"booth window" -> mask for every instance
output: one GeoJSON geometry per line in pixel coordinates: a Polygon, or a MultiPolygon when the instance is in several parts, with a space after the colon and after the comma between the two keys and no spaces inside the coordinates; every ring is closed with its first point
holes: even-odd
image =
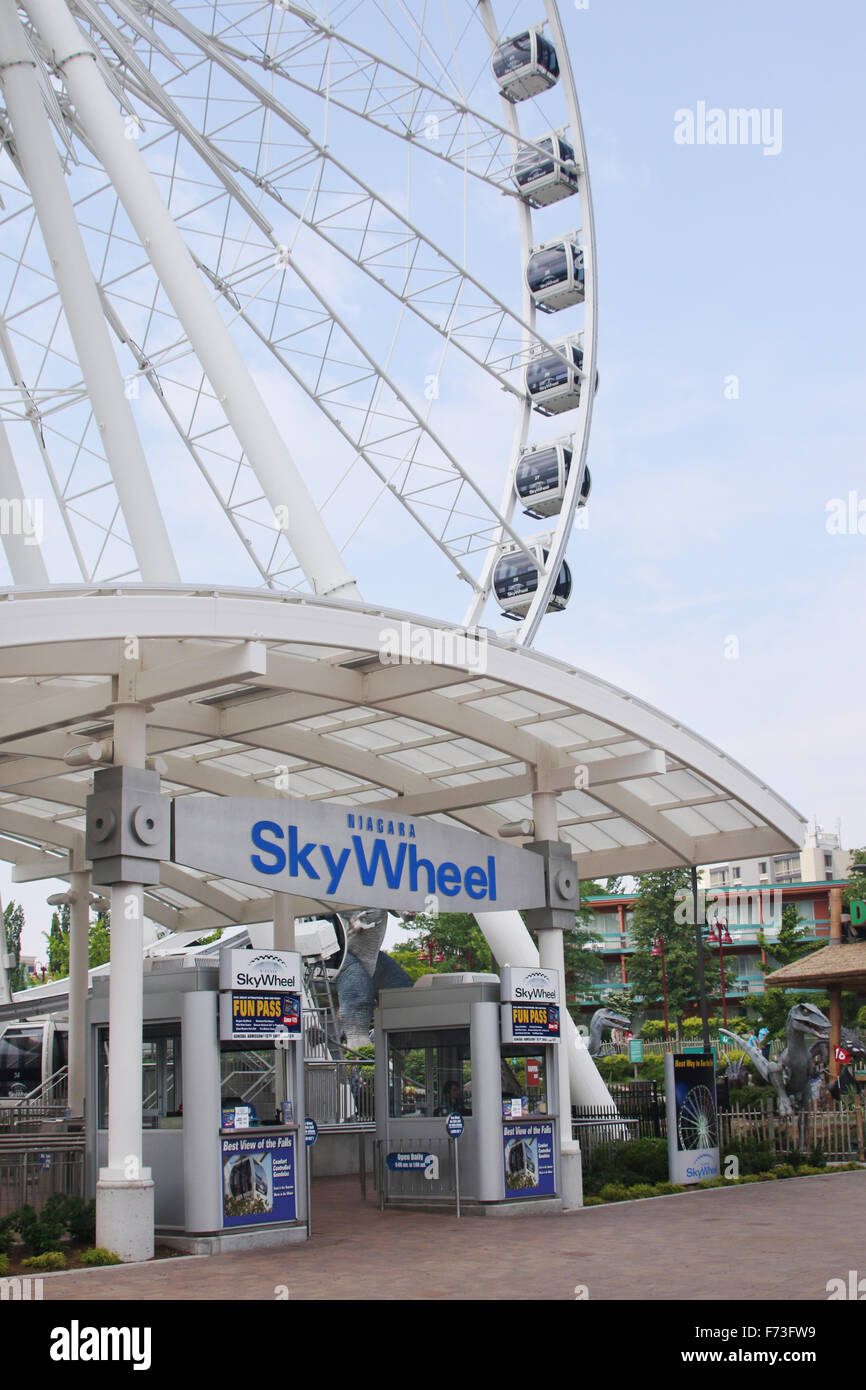
{"type": "Polygon", "coordinates": [[[232,1042],[220,1044],[221,1105],[225,1109],[236,1107],[248,1107],[250,1124],[272,1124],[277,1111],[275,1066],[276,1050],[271,1042],[256,1048],[244,1047],[232,1042]]]}
{"type": "Polygon", "coordinates": [[[549,1112],[548,1084],[545,1049],[513,1044],[503,1050],[501,1067],[503,1115],[517,1117],[519,1109],[520,1115],[543,1115],[549,1112]]]}
{"type": "MultiPolygon", "coordinates": [[[[163,1024],[145,1024],[143,1031],[142,1056],[142,1123],[145,1128],[155,1129],[182,1128],[182,1072],[180,1023],[163,1024]]],[[[98,1034],[99,1088],[98,1125],[101,1130],[108,1127],[108,1066],[109,1028],[99,1028],[98,1034]]]]}
{"type": "Polygon", "coordinates": [[[408,1032],[393,1032],[388,1035],[389,1055],[389,1113],[391,1117],[445,1117],[454,1112],[468,1117],[472,1114],[471,1091],[470,1037],[468,1028],[449,1029],[421,1029],[408,1032]]]}

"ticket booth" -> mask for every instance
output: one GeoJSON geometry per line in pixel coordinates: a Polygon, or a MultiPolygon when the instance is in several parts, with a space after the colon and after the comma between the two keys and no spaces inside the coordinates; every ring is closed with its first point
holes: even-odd
{"type": "Polygon", "coordinates": [[[558,1097],[559,1033],[559,982],[555,971],[505,970],[501,980],[494,975],[472,973],[423,976],[412,988],[383,990],[376,1018],[376,1107],[381,1195],[386,1204],[452,1211],[456,1208],[458,1173],[462,1212],[483,1215],[561,1210],[558,1097]],[[462,1117],[462,1134],[452,1140],[447,1121],[452,1114],[462,1117]]]}
{"type": "MultiPolygon", "coordinates": [[[[218,947],[202,954],[181,953],[148,961],[144,981],[143,1062],[143,1160],[154,1181],[156,1241],[199,1253],[286,1243],[307,1238],[307,1202],[303,1134],[304,1110],[300,957],[295,953],[218,947]]],[[[88,1007],[89,1068],[97,1103],[88,1112],[87,1187],[92,1195],[100,1167],[106,1166],[108,1134],[108,977],[95,977],[88,1007]]]]}

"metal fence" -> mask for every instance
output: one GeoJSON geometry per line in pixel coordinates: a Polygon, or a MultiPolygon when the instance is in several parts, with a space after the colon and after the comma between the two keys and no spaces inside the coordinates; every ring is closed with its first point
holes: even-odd
{"type": "Polygon", "coordinates": [[[85,1143],[84,1136],[42,1136],[30,1143],[19,1138],[0,1137],[0,1218],[24,1205],[31,1205],[38,1214],[50,1196],[57,1193],[73,1196],[84,1196],[84,1171],[85,1143]]]}
{"type": "Polygon", "coordinates": [[[866,1161],[866,1144],[864,1140],[864,1111],[862,1103],[830,1110],[812,1110],[792,1118],[783,1118],[777,1114],[774,1102],[766,1101],[750,1108],[735,1106],[718,1114],[720,1147],[738,1142],[752,1141],[765,1146],[781,1158],[793,1151],[806,1154],[819,1147],[829,1162],[866,1161]]]}
{"type": "Polygon", "coordinates": [[[305,1064],[305,1097],[306,1113],[321,1127],[367,1124],[372,1128],[375,1119],[374,1100],[374,1063],[372,1059],[344,1060],[308,1060],[305,1064]]]}
{"type": "MultiPolygon", "coordinates": [[[[669,1039],[638,1039],[642,1044],[644,1057],[663,1055],[667,1052],[679,1052],[686,1048],[701,1046],[702,1040],[700,1036],[689,1035],[678,1041],[674,1035],[669,1039]]],[[[739,1044],[727,1038],[711,1037],[710,1042],[718,1057],[733,1053],[741,1053],[742,1049],[739,1044]]],[[[615,1042],[608,1040],[600,1046],[599,1057],[610,1056],[628,1056],[628,1041],[615,1042]]],[[[774,1039],[771,1044],[771,1058],[776,1058],[786,1046],[785,1040],[774,1039]]]]}
{"type": "MultiPolygon", "coordinates": [[[[815,1109],[793,1118],[779,1117],[774,1101],[767,1100],[748,1107],[735,1106],[718,1109],[719,1144],[723,1153],[728,1145],[751,1141],[767,1147],[780,1160],[793,1151],[803,1154],[820,1147],[829,1162],[866,1161],[866,1118],[862,1101],[830,1110],[815,1109]]],[[[664,1093],[653,1083],[635,1083],[630,1086],[610,1086],[614,1105],[605,1107],[573,1107],[572,1135],[590,1155],[624,1140],[666,1137],[667,1131],[664,1093]]]]}
{"type": "Polygon", "coordinates": [[[424,1198],[435,1204],[454,1202],[456,1195],[456,1182],[454,1164],[454,1142],[440,1132],[433,1134],[412,1134],[411,1139],[403,1137],[393,1144],[392,1153],[432,1156],[437,1161],[436,1179],[426,1175],[422,1168],[413,1168],[394,1171],[388,1165],[383,1143],[377,1141],[377,1176],[376,1183],[381,1206],[407,1198],[415,1199],[424,1198]]]}
{"type": "Polygon", "coordinates": [[[41,1100],[25,1101],[17,1105],[0,1107],[0,1135],[15,1133],[35,1133],[40,1131],[47,1122],[55,1123],[65,1118],[67,1107],[65,1099],[59,1103],[41,1100]]]}

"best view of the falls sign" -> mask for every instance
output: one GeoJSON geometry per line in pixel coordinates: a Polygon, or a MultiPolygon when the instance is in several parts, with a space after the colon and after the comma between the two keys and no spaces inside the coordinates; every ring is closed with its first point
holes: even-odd
{"type": "Polygon", "coordinates": [[[173,802],[173,862],[233,880],[289,894],[348,905],[422,911],[436,898],[439,911],[466,911],[540,907],[545,903],[544,865],[540,856],[468,830],[394,813],[370,813],[341,805],[285,798],[257,799],[188,796],[173,802]]]}

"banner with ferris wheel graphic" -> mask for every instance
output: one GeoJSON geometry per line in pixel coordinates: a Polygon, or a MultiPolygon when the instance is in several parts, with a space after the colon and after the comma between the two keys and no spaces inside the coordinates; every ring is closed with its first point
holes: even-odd
{"type": "Polygon", "coordinates": [[[715,1067],[715,1059],[713,1053],[669,1054],[665,1054],[665,1082],[669,1167],[670,1181],[680,1184],[694,1183],[720,1175],[715,1067]]]}

